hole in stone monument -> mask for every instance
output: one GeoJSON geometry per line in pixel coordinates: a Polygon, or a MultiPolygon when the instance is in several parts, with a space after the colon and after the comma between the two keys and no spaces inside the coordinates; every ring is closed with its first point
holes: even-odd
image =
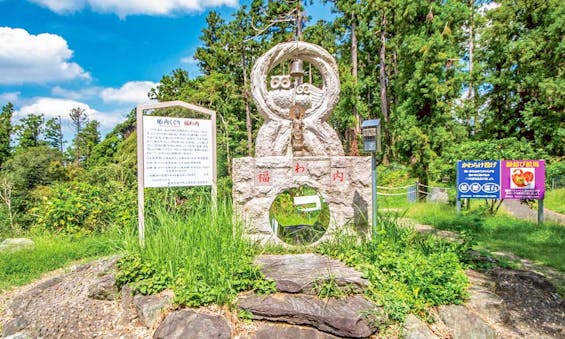
{"type": "Polygon", "coordinates": [[[269,218],[272,230],[276,236],[287,244],[296,245],[308,245],[313,243],[320,239],[325,233],[329,225],[330,213],[328,205],[323,198],[314,188],[307,186],[301,186],[288,189],[279,194],[275,199],[272,204],[269,211],[269,218]]]}

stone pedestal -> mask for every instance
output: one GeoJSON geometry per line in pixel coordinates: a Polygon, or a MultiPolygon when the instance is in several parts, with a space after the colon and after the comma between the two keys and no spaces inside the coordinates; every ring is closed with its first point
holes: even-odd
{"type": "Polygon", "coordinates": [[[272,156],[256,158],[249,157],[233,159],[233,204],[236,217],[244,222],[246,235],[253,240],[263,243],[268,242],[278,244],[285,244],[273,234],[270,224],[269,215],[269,210],[277,195],[290,188],[302,186],[309,186],[316,189],[328,206],[330,211],[330,223],[326,232],[314,245],[329,239],[338,232],[344,232],[368,236],[371,222],[371,157],[347,157],[343,156],[311,157],[272,156]]]}

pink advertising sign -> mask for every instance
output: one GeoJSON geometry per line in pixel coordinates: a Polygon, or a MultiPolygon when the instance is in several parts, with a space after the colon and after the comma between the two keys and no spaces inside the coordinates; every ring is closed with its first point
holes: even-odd
{"type": "Polygon", "coordinates": [[[545,191],[545,160],[501,160],[501,199],[543,199],[545,191]]]}

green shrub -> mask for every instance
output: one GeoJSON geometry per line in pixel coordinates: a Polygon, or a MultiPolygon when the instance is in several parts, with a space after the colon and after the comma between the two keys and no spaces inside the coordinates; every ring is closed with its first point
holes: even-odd
{"type": "Polygon", "coordinates": [[[90,231],[99,230],[104,226],[108,224],[109,220],[104,220],[103,206],[104,201],[99,187],[79,182],[71,182],[73,183],[54,184],[51,188],[48,196],[44,196],[41,205],[31,210],[37,217],[34,227],[41,230],[46,230],[71,234],[83,231],[90,231]]]}
{"type": "Polygon", "coordinates": [[[358,269],[371,282],[371,286],[366,293],[370,298],[383,306],[386,313],[391,320],[398,321],[403,321],[408,312],[425,315],[428,307],[444,304],[461,303],[466,299],[467,278],[458,257],[457,250],[457,244],[452,244],[440,239],[420,235],[410,228],[399,226],[395,219],[381,218],[379,222],[379,229],[372,240],[359,246],[354,245],[353,241],[346,238],[342,238],[336,242],[324,245],[319,249],[323,253],[333,256],[358,269]]]}
{"type": "Polygon", "coordinates": [[[34,229],[41,232],[43,230],[71,234],[106,230],[112,226],[123,228],[130,225],[136,220],[135,201],[135,196],[134,192],[125,188],[116,182],[107,182],[103,185],[92,185],[85,182],[75,181],[71,182],[55,184],[46,189],[39,205],[31,210],[31,214],[36,216],[34,224],[34,229]]]}
{"type": "Polygon", "coordinates": [[[556,188],[561,188],[565,187],[565,161],[560,161],[556,159],[547,163],[546,170],[546,184],[548,188],[552,188],[553,185],[556,188]]]}

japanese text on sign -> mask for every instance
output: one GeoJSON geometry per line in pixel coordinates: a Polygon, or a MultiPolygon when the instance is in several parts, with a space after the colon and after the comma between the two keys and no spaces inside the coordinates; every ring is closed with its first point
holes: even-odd
{"type": "Polygon", "coordinates": [[[498,199],[500,198],[500,165],[499,161],[457,161],[457,198],[475,198],[498,199]]]}
{"type": "Polygon", "coordinates": [[[543,199],[545,191],[545,160],[503,160],[501,167],[501,199],[543,199]]]}
{"type": "Polygon", "coordinates": [[[144,187],[151,187],[193,186],[212,185],[213,173],[212,150],[213,152],[211,120],[207,120],[145,116],[143,116],[144,169],[144,187]]]}

